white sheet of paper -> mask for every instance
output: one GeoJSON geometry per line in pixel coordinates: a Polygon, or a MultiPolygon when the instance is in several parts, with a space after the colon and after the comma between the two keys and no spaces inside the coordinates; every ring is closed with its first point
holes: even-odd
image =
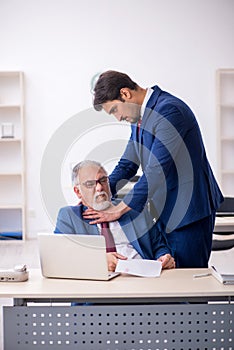
{"type": "Polygon", "coordinates": [[[118,260],[117,266],[115,271],[118,272],[137,276],[146,277],[159,277],[161,273],[162,267],[162,266],[161,262],[153,260],[139,259],[132,259],[128,260],[118,260]]]}

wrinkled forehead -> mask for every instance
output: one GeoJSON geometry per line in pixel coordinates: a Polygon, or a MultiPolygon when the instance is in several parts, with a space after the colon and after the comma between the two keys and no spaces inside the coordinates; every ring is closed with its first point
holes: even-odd
{"type": "Polygon", "coordinates": [[[80,169],[78,176],[79,177],[79,181],[82,182],[89,180],[94,180],[98,179],[103,176],[107,175],[107,174],[103,168],[98,166],[92,165],[93,166],[87,165],[89,166],[84,166],[84,167],[80,169]]]}

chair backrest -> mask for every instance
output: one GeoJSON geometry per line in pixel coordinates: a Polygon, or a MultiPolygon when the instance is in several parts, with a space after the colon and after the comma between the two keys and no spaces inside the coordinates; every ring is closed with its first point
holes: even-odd
{"type": "Polygon", "coordinates": [[[227,212],[233,213],[234,211],[234,197],[224,197],[224,200],[220,206],[217,210],[218,213],[227,212]]]}
{"type": "MultiPolygon", "coordinates": [[[[218,250],[225,250],[230,249],[234,247],[234,230],[226,232],[227,231],[217,231],[217,230],[213,233],[215,234],[215,238],[213,238],[212,245],[212,249],[213,251],[218,250]],[[220,235],[220,239],[218,239],[218,235],[220,235]]],[[[230,216],[234,215],[234,197],[224,197],[224,200],[220,207],[219,207],[217,211],[217,215],[222,216],[222,212],[226,214],[230,213],[230,216]]]]}
{"type": "Polygon", "coordinates": [[[234,246],[234,239],[224,239],[226,240],[213,239],[212,242],[212,251],[216,251],[232,249],[234,246]]]}

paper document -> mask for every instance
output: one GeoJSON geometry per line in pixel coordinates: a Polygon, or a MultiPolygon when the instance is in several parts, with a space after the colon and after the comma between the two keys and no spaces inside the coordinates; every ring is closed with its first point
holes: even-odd
{"type": "Polygon", "coordinates": [[[118,261],[115,272],[118,272],[137,276],[144,277],[159,277],[161,273],[162,267],[162,266],[161,262],[153,260],[129,259],[131,260],[118,260],[118,261]]]}

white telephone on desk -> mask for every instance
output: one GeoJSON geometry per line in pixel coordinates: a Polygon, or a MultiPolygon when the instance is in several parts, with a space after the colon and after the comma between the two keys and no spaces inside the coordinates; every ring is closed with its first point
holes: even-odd
{"type": "Polygon", "coordinates": [[[28,279],[29,273],[27,269],[27,266],[23,264],[24,265],[17,265],[12,269],[0,270],[0,282],[20,282],[27,281],[28,279]]]}

